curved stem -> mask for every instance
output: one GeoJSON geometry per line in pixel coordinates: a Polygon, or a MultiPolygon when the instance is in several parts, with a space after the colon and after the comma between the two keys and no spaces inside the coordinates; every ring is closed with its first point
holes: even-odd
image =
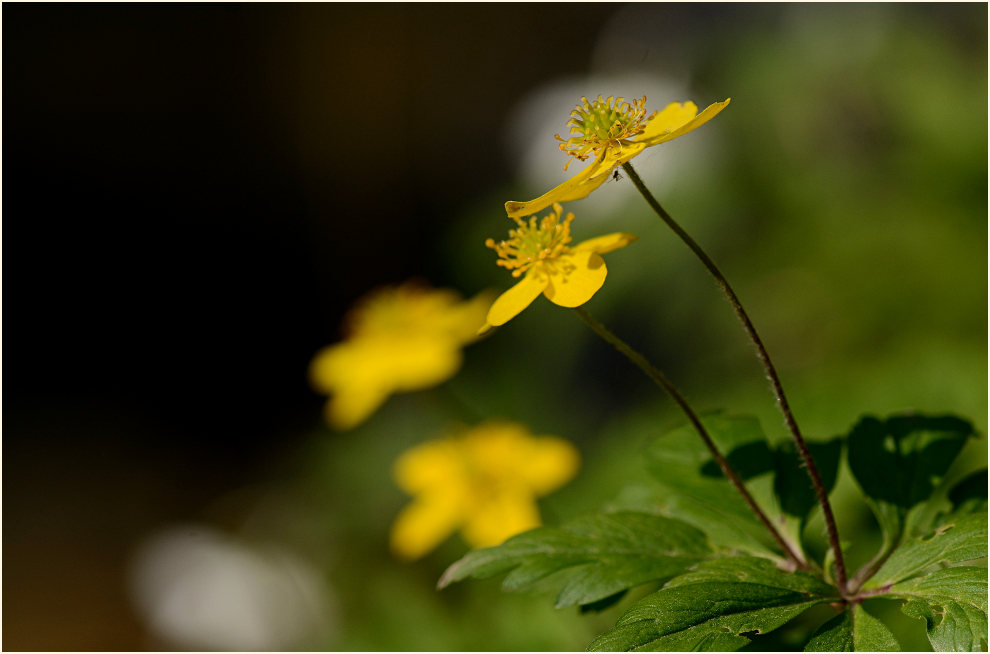
{"type": "Polygon", "coordinates": [[[742,480],[722,455],[698,417],[683,396],[661,371],[651,364],[645,357],[623,341],[590,315],[587,311],[577,306],[574,311],[597,334],[630,360],[659,386],[670,395],[689,419],[725,476],[743,497],[747,504],[770,533],[797,568],[804,570],[808,568],[807,563],[782,536],[758,505],[743,484],[742,480]]]}
{"type": "Polygon", "coordinates": [[[629,162],[623,164],[624,170],[646,201],[657,214],[698,257],[711,274],[725,295],[756,349],[757,355],[765,370],[778,405],[814,487],[817,498],[822,509],[830,544],[834,551],[836,579],[840,592],[846,594],[846,570],[837,529],[825,487],[792,413],[777,373],[763,343],[751,321],[728,282],[711,259],[694,240],[663,208],[643,183],[629,162]]]}

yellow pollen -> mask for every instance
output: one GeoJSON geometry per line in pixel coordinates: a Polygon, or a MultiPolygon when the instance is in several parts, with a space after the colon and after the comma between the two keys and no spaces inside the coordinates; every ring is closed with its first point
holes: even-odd
{"type": "MultiPolygon", "coordinates": [[[[560,141],[559,149],[579,160],[584,161],[609,147],[621,148],[624,141],[642,133],[646,125],[658,112],[655,111],[647,117],[645,107],[646,97],[630,102],[624,101],[623,97],[603,99],[600,94],[594,102],[590,102],[586,97],[582,97],[582,103],[571,112],[570,124],[570,137],[566,140],[556,133],[555,138],[560,141]]],[[[569,159],[565,167],[565,171],[573,160],[569,159]]]]}
{"type": "Polygon", "coordinates": [[[571,242],[570,225],[575,215],[569,212],[561,221],[562,205],[555,203],[552,212],[537,222],[537,216],[530,217],[528,223],[519,218],[513,218],[518,227],[509,231],[509,239],[497,243],[489,237],[484,244],[495,251],[499,257],[496,264],[512,271],[513,277],[519,277],[535,264],[543,262],[548,263],[569,250],[567,244],[571,242]]]}

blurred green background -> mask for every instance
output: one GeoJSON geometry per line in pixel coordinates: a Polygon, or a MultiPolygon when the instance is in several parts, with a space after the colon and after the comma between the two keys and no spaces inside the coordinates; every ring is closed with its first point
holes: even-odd
{"type": "MultiPolygon", "coordinates": [[[[503,202],[533,198],[567,176],[554,139],[581,95],[648,96],[649,108],[689,99],[702,106],[731,96],[731,106],[697,132],[648,151],[632,162],[668,211],[706,248],[735,287],[775,360],[802,431],[814,439],[842,434],[862,415],[909,411],[966,416],[981,433],[951,475],[959,477],[987,461],[987,12],[984,4],[120,5],[6,4],[4,14],[5,204],[9,272],[3,482],[3,644],[13,650],[112,649],[577,650],[614,621],[631,599],[597,616],[552,609],[552,595],[503,595],[496,579],[433,589],[442,571],[467,550],[457,536],[420,562],[400,563],[387,552],[388,525],[406,500],[388,474],[397,454],[457,423],[502,416],[575,442],[585,459],[577,480],[540,503],[549,524],[598,508],[644,474],[638,449],[682,420],[675,406],[568,311],[540,299],[505,327],[467,349],[463,371],[438,389],[391,398],[367,424],[335,434],[321,424],[322,400],[306,386],[306,366],[318,348],[339,338],[339,323],[349,304],[373,287],[417,277],[470,294],[512,282],[482,243],[507,233],[503,202]]],[[[572,206],[575,240],[619,230],[639,234],[638,243],[608,256],[609,280],[586,308],[662,367],[699,410],[757,415],[771,439],[786,436],[761,370],[727,304],[701,266],[621,178],[572,206]]],[[[868,560],[878,535],[845,470],[835,495],[835,508],[852,563],[868,560]]],[[[910,649],[926,648],[920,624],[902,618],[898,637],[910,649]]],[[[795,646],[801,629],[784,629],[757,649],[795,646]]]]}

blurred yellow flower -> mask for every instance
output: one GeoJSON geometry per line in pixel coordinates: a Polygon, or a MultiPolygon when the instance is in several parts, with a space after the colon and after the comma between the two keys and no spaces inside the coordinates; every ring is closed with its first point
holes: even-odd
{"type": "Polygon", "coordinates": [[[473,547],[485,547],[499,544],[509,537],[540,525],[539,511],[535,499],[560,487],[575,475],[580,461],[576,448],[567,441],[553,436],[532,436],[526,427],[518,423],[489,421],[454,436],[426,442],[407,450],[395,463],[393,475],[399,487],[415,498],[400,512],[392,526],[390,537],[391,548],[396,555],[406,559],[415,559],[429,552],[459,529],[466,542],[473,547]]]}
{"type": "Polygon", "coordinates": [[[492,295],[485,292],[466,302],[452,290],[436,290],[414,283],[381,289],[370,294],[358,302],[345,319],[345,341],[324,348],[315,355],[310,367],[310,379],[314,388],[331,396],[326,407],[326,419],[335,429],[350,429],[365,420],[393,393],[424,389],[440,383],[455,375],[462,362],[461,347],[476,338],[492,295]]]}
{"type": "Polygon", "coordinates": [[[575,216],[569,212],[561,222],[562,205],[555,203],[551,212],[538,223],[534,215],[527,224],[519,218],[514,218],[519,228],[509,231],[510,239],[497,243],[492,239],[486,240],[486,246],[495,250],[499,257],[497,264],[512,271],[513,278],[526,274],[520,282],[502,294],[489,309],[483,331],[505,323],[531,304],[541,292],[551,301],[560,306],[577,307],[588,301],[602,286],[608,272],[601,254],[623,247],[636,240],[636,236],[626,233],[614,233],[587,240],[571,247],[570,224],[575,216]]]}
{"type": "MultiPolygon", "coordinates": [[[[706,123],[728,105],[731,99],[711,104],[699,114],[694,102],[672,103],[660,111],[646,115],[645,98],[627,103],[620,97],[603,99],[600,94],[594,102],[582,96],[582,103],[573,110],[569,121],[570,137],[566,140],[556,134],[561,150],[581,161],[594,157],[594,161],[572,178],[536,199],[526,202],[508,201],[504,206],[510,219],[534,214],[553,204],[582,199],[604,183],[614,169],[630,160],[646,148],[666,142],[683,135],[706,123]]],[[[574,161],[568,160],[565,170],[574,161]]]]}

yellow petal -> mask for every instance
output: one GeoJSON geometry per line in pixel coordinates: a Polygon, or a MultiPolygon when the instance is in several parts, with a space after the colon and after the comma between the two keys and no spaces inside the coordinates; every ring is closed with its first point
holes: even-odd
{"type": "Polygon", "coordinates": [[[509,201],[504,204],[508,217],[512,218],[529,216],[539,212],[555,203],[564,203],[584,198],[606,181],[608,177],[609,168],[605,165],[604,160],[607,154],[607,150],[575,176],[541,196],[533,200],[525,202],[509,201]]]}
{"type": "Polygon", "coordinates": [[[325,409],[325,417],[332,428],[342,431],[352,429],[367,419],[387,398],[390,393],[380,387],[372,386],[351,386],[336,394],[327,402],[325,409]]]}
{"type": "Polygon", "coordinates": [[[314,358],[309,369],[310,382],[315,389],[332,396],[325,409],[326,418],[333,428],[343,430],[355,427],[373,413],[385,400],[392,391],[393,385],[384,378],[377,369],[367,367],[362,364],[370,357],[375,358],[377,349],[376,342],[370,339],[357,339],[322,348],[314,358]]]}
{"type": "Polygon", "coordinates": [[[580,456],[576,448],[566,440],[551,436],[544,436],[531,439],[526,456],[517,463],[516,472],[526,483],[535,495],[544,495],[558,488],[575,476],[580,464],[580,456]]]}
{"type": "Polygon", "coordinates": [[[517,315],[531,303],[547,286],[547,278],[534,269],[531,269],[520,282],[503,293],[492,305],[488,312],[487,324],[493,326],[502,325],[517,315]]]}
{"type": "Polygon", "coordinates": [[[310,380],[315,389],[332,396],[326,410],[326,418],[335,429],[344,430],[355,427],[367,418],[394,392],[417,390],[434,386],[453,376],[459,368],[463,359],[458,340],[445,333],[404,335],[397,333],[353,338],[348,341],[324,348],[315,356],[310,368],[310,380]]]}
{"type": "Polygon", "coordinates": [[[680,103],[673,103],[660,112],[647,126],[644,132],[638,138],[636,142],[648,147],[672,140],[689,132],[709,121],[730,103],[731,98],[721,102],[713,103],[696,116],[697,108],[692,102],[680,103]]]}
{"type": "Polygon", "coordinates": [[[694,102],[688,101],[683,103],[673,102],[669,104],[648,122],[642,134],[640,134],[637,140],[642,141],[648,141],[670,133],[686,124],[696,117],[698,110],[697,106],[694,102]]]}
{"type": "Polygon", "coordinates": [[[456,442],[449,438],[428,441],[413,447],[405,452],[396,460],[392,471],[395,482],[403,490],[411,494],[415,494],[431,490],[451,493],[453,488],[460,488],[463,483],[465,471],[462,457],[456,442]]]}
{"type": "Polygon", "coordinates": [[[390,545],[393,552],[399,557],[411,560],[421,557],[436,547],[452,534],[461,523],[464,517],[464,507],[459,498],[450,494],[438,494],[419,498],[402,509],[392,525],[390,532],[390,545]]]}
{"type": "Polygon", "coordinates": [[[571,308],[579,306],[588,301],[603,286],[607,273],[605,263],[601,256],[589,250],[558,256],[554,269],[550,274],[550,281],[544,292],[545,296],[557,305],[571,308]]]}
{"type": "Polygon", "coordinates": [[[632,233],[614,233],[586,240],[572,247],[572,251],[576,252],[585,250],[603,254],[627,246],[639,238],[632,233]]]}
{"type": "Polygon", "coordinates": [[[316,353],[309,367],[309,375],[310,383],[314,389],[322,393],[327,394],[335,391],[346,378],[348,368],[354,365],[360,356],[350,343],[345,342],[323,348],[316,353]]]}
{"type": "Polygon", "coordinates": [[[493,496],[487,501],[475,507],[466,517],[466,521],[461,530],[465,540],[473,547],[487,547],[497,545],[512,536],[540,525],[539,511],[531,495],[521,488],[503,488],[502,491],[493,496]]]}
{"type": "Polygon", "coordinates": [[[499,421],[489,421],[476,427],[465,436],[464,447],[472,462],[472,468],[482,473],[486,478],[501,480],[511,485],[527,489],[536,495],[542,495],[558,487],[573,477],[579,465],[579,455],[575,447],[565,440],[554,436],[533,437],[527,427],[518,423],[499,421]]]}
{"type": "Polygon", "coordinates": [[[460,367],[463,358],[458,342],[446,337],[432,335],[398,340],[390,343],[379,351],[375,357],[369,357],[365,365],[378,367],[378,374],[390,384],[395,391],[412,391],[432,387],[452,377],[460,367]]]}
{"type": "Polygon", "coordinates": [[[504,480],[516,477],[516,470],[520,463],[528,456],[533,438],[528,428],[518,423],[499,420],[491,420],[480,424],[463,435],[463,451],[470,462],[470,466],[473,471],[490,479],[504,480]]]}

